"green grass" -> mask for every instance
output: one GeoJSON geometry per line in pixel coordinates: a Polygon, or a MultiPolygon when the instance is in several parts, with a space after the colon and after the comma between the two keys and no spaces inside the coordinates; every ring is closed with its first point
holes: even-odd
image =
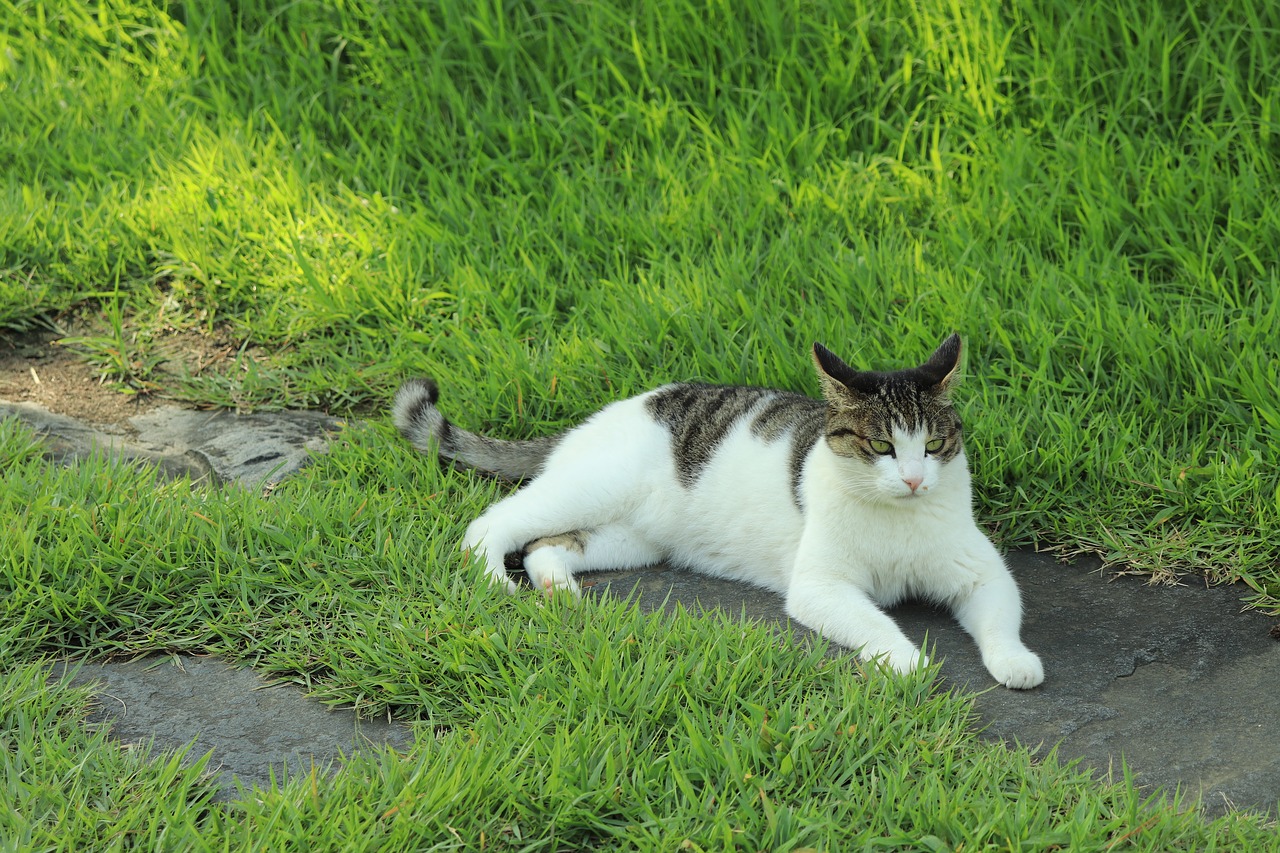
{"type": "Polygon", "coordinates": [[[480,5],[373,3],[90,5],[6,1],[0,82],[0,323],[18,327],[78,305],[101,310],[100,330],[75,343],[128,389],[244,408],[295,406],[377,413],[405,373],[430,372],[443,379],[448,408],[473,425],[518,435],[558,430],[615,397],[680,377],[814,389],[804,351],[817,338],[866,367],[917,363],[945,333],[958,328],[968,341],[967,416],[983,514],[1005,543],[1089,551],[1136,571],[1248,581],[1260,606],[1280,610],[1280,464],[1271,434],[1280,426],[1274,341],[1280,320],[1277,100],[1280,93],[1280,15],[1273,4],[1234,1],[1219,8],[1140,3],[715,3],[480,5]],[[217,330],[242,346],[228,369],[174,377],[157,372],[171,329],[217,330]]]}
{"type": "Polygon", "coordinates": [[[442,516],[436,506],[447,490],[479,503],[491,497],[493,485],[444,471],[402,449],[388,465],[389,428],[352,429],[332,452],[264,498],[242,490],[205,491],[101,458],[68,470],[45,463],[28,437],[10,423],[0,426],[6,485],[0,532],[0,746],[0,835],[19,849],[571,849],[1072,849],[1275,849],[1274,826],[1240,813],[1207,823],[1182,799],[1139,793],[1129,778],[1101,784],[1080,768],[978,740],[970,697],[936,689],[932,671],[905,678],[864,671],[849,657],[826,658],[823,644],[802,644],[726,615],[655,617],[616,603],[507,595],[477,581],[453,546],[466,519],[442,516]],[[213,652],[308,686],[321,699],[416,721],[416,744],[405,753],[374,752],[357,757],[338,777],[301,774],[228,803],[213,803],[204,762],[183,768],[181,756],[124,749],[83,725],[84,692],[46,686],[42,654],[127,652],[139,648],[213,652]]]}
{"type": "Polygon", "coordinates": [[[478,592],[454,550],[461,526],[496,496],[495,487],[412,460],[380,418],[403,375],[433,373],[458,421],[512,437],[555,432],[615,398],[679,378],[815,389],[805,352],[815,338],[867,368],[918,363],[949,330],[965,335],[968,367],[962,399],[982,518],[1003,544],[1096,553],[1133,571],[1248,582],[1253,604],[1280,613],[1280,368],[1273,354],[1279,324],[1280,6],[1245,0],[1217,5],[1117,2],[492,3],[0,2],[0,328],[59,323],[72,311],[97,320],[73,345],[129,391],[242,408],[314,407],[374,419],[374,425],[267,501],[234,492],[207,494],[101,461],[63,472],[34,459],[29,436],[0,430],[0,651],[7,691],[30,696],[5,742],[5,831],[32,846],[184,845],[189,838],[286,840],[323,821],[335,845],[428,839],[458,846],[626,846],[856,847],[938,837],[936,846],[1119,848],[1274,844],[1246,818],[1208,825],[1056,767],[973,741],[964,698],[936,697],[927,683],[862,679],[755,632],[681,616],[666,621],[595,603],[581,611],[478,592]],[[327,699],[429,722],[411,755],[370,759],[338,782],[301,780],[232,808],[212,805],[190,773],[75,733],[80,706],[34,688],[34,663],[49,652],[210,649],[300,681],[327,699]],[[628,667],[638,685],[701,665],[708,692],[678,716],[665,704],[633,725],[634,697],[609,694],[598,667],[628,667]],[[228,367],[175,376],[159,369],[173,331],[216,333],[238,345],[228,367]],[[759,660],[759,679],[720,684],[714,667],[759,660]],[[617,803],[590,775],[635,766],[617,803]],[[850,746],[836,730],[847,708],[872,727],[850,746]],[[79,790],[61,782],[79,761],[99,768],[79,790]],[[24,770],[23,757],[47,748],[60,760],[24,770]],[[533,655],[532,636],[563,653],[533,655]],[[764,715],[788,726],[765,738],[764,715]]]}

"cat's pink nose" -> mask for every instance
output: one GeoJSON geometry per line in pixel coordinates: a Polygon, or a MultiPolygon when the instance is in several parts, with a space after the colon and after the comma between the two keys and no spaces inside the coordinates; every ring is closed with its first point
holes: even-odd
{"type": "Polygon", "coordinates": [[[911,476],[909,477],[903,477],[903,482],[908,485],[913,493],[917,491],[923,480],[923,478],[919,476],[911,476]]]}

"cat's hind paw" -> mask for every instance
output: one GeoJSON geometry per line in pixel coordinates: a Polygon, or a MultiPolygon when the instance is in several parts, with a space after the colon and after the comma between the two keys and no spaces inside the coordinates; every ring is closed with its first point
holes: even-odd
{"type": "Polygon", "coordinates": [[[859,653],[859,657],[866,661],[874,661],[886,668],[900,674],[908,673],[928,667],[930,662],[928,655],[912,645],[908,644],[897,648],[889,649],[872,649],[865,646],[859,653]]]}
{"type": "Polygon", "coordinates": [[[575,598],[581,598],[581,591],[570,570],[566,567],[554,548],[539,548],[526,554],[524,558],[524,568],[532,586],[549,596],[558,591],[567,591],[575,598]]]}
{"type": "Polygon", "coordinates": [[[500,586],[509,594],[515,594],[519,589],[519,584],[508,575],[503,562],[495,563],[485,555],[483,548],[473,550],[473,549],[464,545],[462,549],[464,560],[468,560],[473,563],[483,563],[486,577],[491,585],[500,586]]]}
{"type": "Polygon", "coordinates": [[[502,587],[510,594],[516,593],[520,586],[507,574],[505,561],[500,555],[496,558],[485,545],[488,528],[483,517],[472,522],[468,527],[460,546],[465,560],[469,560],[473,563],[483,563],[486,576],[490,584],[502,587]]]}
{"type": "Polygon", "coordinates": [[[508,594],[514,594],[518,592],[520,588],[519,583],[508,574],[504,564],[494,565],[490,562],[486,562],[485,573],[490,585],[502,587],[508,594]]]}
{"type": "Polygon", "coordinates": [[[1039,657],[1029,650],[1024,649],[992,656],[984,661],[989,672],[999,682],[1010,689],[1028,689],[1040,685],[1044,680],[1044,669],[1039,657]]]}

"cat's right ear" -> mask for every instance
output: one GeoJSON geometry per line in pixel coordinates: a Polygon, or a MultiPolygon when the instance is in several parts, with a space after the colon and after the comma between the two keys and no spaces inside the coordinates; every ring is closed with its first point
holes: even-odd
{"type": "Polygon", "coordinates": [[[853,397],[853,384],[856,380],[857,372],[846,363],[820,343],[814,342],[812,354],[822,387],[823,395],[830,403],[848,405],[853,397]]]}

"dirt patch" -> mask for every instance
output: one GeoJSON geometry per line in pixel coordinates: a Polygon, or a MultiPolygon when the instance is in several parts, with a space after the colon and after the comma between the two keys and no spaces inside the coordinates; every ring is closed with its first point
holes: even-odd
{"type": "Polygon", "coordinates": [[[104,371],[72,347],[59,342],[89,332],[76,324],[62,330],[0,331],[0,400],[35,403],[53,412],[91,424],[127,427],[128,419],[174,401],[173,397],[165,393],[165,379],[187,374],[193,375],[213,366],[224,366],[235,351],[231,343],[194,331],[170,331],[151,344],[160,361],[145,389],[140,390],[104,375],[104,371]]]}
{"type": "Polygon", "coordinates": [[[51,411],[96,425],[122,424],[129,418],[155,408],[161,401],[150,394],[127,394],[105,381],[95,367],[65,347],[54,343],[60,336],[51,331],[0,334],[0,399],[16,402],[28,402],[40,405],[51,411]]]}

